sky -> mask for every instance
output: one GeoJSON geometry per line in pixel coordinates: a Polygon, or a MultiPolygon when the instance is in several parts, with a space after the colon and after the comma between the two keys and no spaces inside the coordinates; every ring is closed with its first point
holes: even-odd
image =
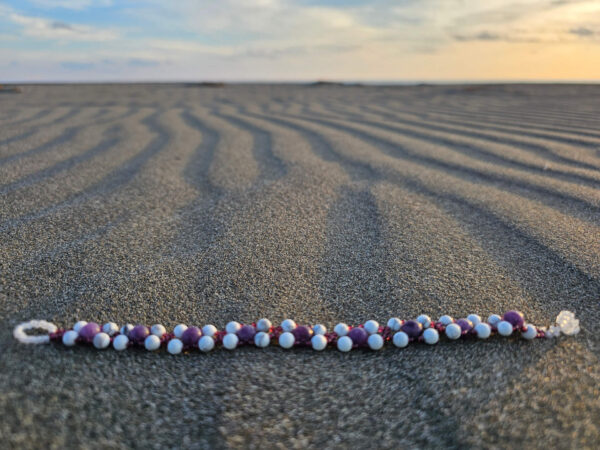
{"type": "Polygon", "coordinates": [[[600,81],[600,0],[225,0],[0,0],[0,81],[300,81],[317,80],[362,81],[600,81]]]}

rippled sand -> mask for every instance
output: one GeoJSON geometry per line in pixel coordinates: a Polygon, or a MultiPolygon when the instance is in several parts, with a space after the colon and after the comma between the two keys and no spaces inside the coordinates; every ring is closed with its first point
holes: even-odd
{"type": "Polygon", "coordinates": [[[600,339],[600,86],[481,86],[359,87],[247,86],[207,87],[98,85],[94,86],[25,86],[22,94],[0,95],[0,415],[0,436],[7,447],[126,447],[323,446],[480,447],[577,448],[596,446],[600,439],[600,339]],[[493,339],[345,354],[326,352],[245,349],[175,357],[165,354],[19,346],[12,340],[11,328],[22,319],[47,318],[64,327],[79,319],[102,321],[223,325],[231,319],[249,322],[266,315],[275,322],[287,317],[310,323],[361,322],[372,318],[384,322],[391,316],[488,314],[517,307],[534,323],[549,324],[563,308],[573,310],[581,318],[582,332],[577,338],[533,342],[493,339]]]}

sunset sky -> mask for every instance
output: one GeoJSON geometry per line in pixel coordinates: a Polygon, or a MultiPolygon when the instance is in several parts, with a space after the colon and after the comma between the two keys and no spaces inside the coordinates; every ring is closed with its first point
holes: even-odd
{"type": "Polygon", "coordinates": [[[80,81],[159,80],[298,81],[319,79],[391,81],[524,80],[600,80],[600,0],[375,0],[370,2],[353,0],[176,0],[0,0],[0,81],[80,81]]]}

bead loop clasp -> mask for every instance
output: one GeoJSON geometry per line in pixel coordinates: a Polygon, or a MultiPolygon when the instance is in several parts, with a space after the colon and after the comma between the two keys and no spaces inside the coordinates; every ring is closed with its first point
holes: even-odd
{"type": "Polygon", "coordinates": [[[44,320],[31,320],[17,325],[13,331],[13,336],[20,342],[26,344],[46,344],[50,342],[50,338],[49,334],[57,332],[57,326],[44,320]],[[25,332],[37,329],[48,331],[48,334],[42,335],[30,335],[25,332]]]}

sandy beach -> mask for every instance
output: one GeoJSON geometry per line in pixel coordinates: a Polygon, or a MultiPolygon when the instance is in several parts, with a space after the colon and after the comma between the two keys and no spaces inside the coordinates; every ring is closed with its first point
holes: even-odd
{"type": "Polygon", "coordinates": [[[594,448],[600,441],[600,154],[600,85],[365,86],[235,85],[213,87],[166,85],[24,85],[20,94],[0,94],[0,437],[3,448],[226,448],[382,447],[437,448],[594,448]],[[19,345],[12,337],[13,326],[24,320],[43,318],[65,327],[80,319],[165,325],[250,322],[266,316],[274,322],[290,317],[301,323],[354,323],[403,317],[502,313],[519,308],[532,323],[549,326],[562,309],[576,312],[583,330],[577,337],[546,340],[493,339],[351,352],[243,348],[235,351],[173,356],[162,353],[19,345]]]}

